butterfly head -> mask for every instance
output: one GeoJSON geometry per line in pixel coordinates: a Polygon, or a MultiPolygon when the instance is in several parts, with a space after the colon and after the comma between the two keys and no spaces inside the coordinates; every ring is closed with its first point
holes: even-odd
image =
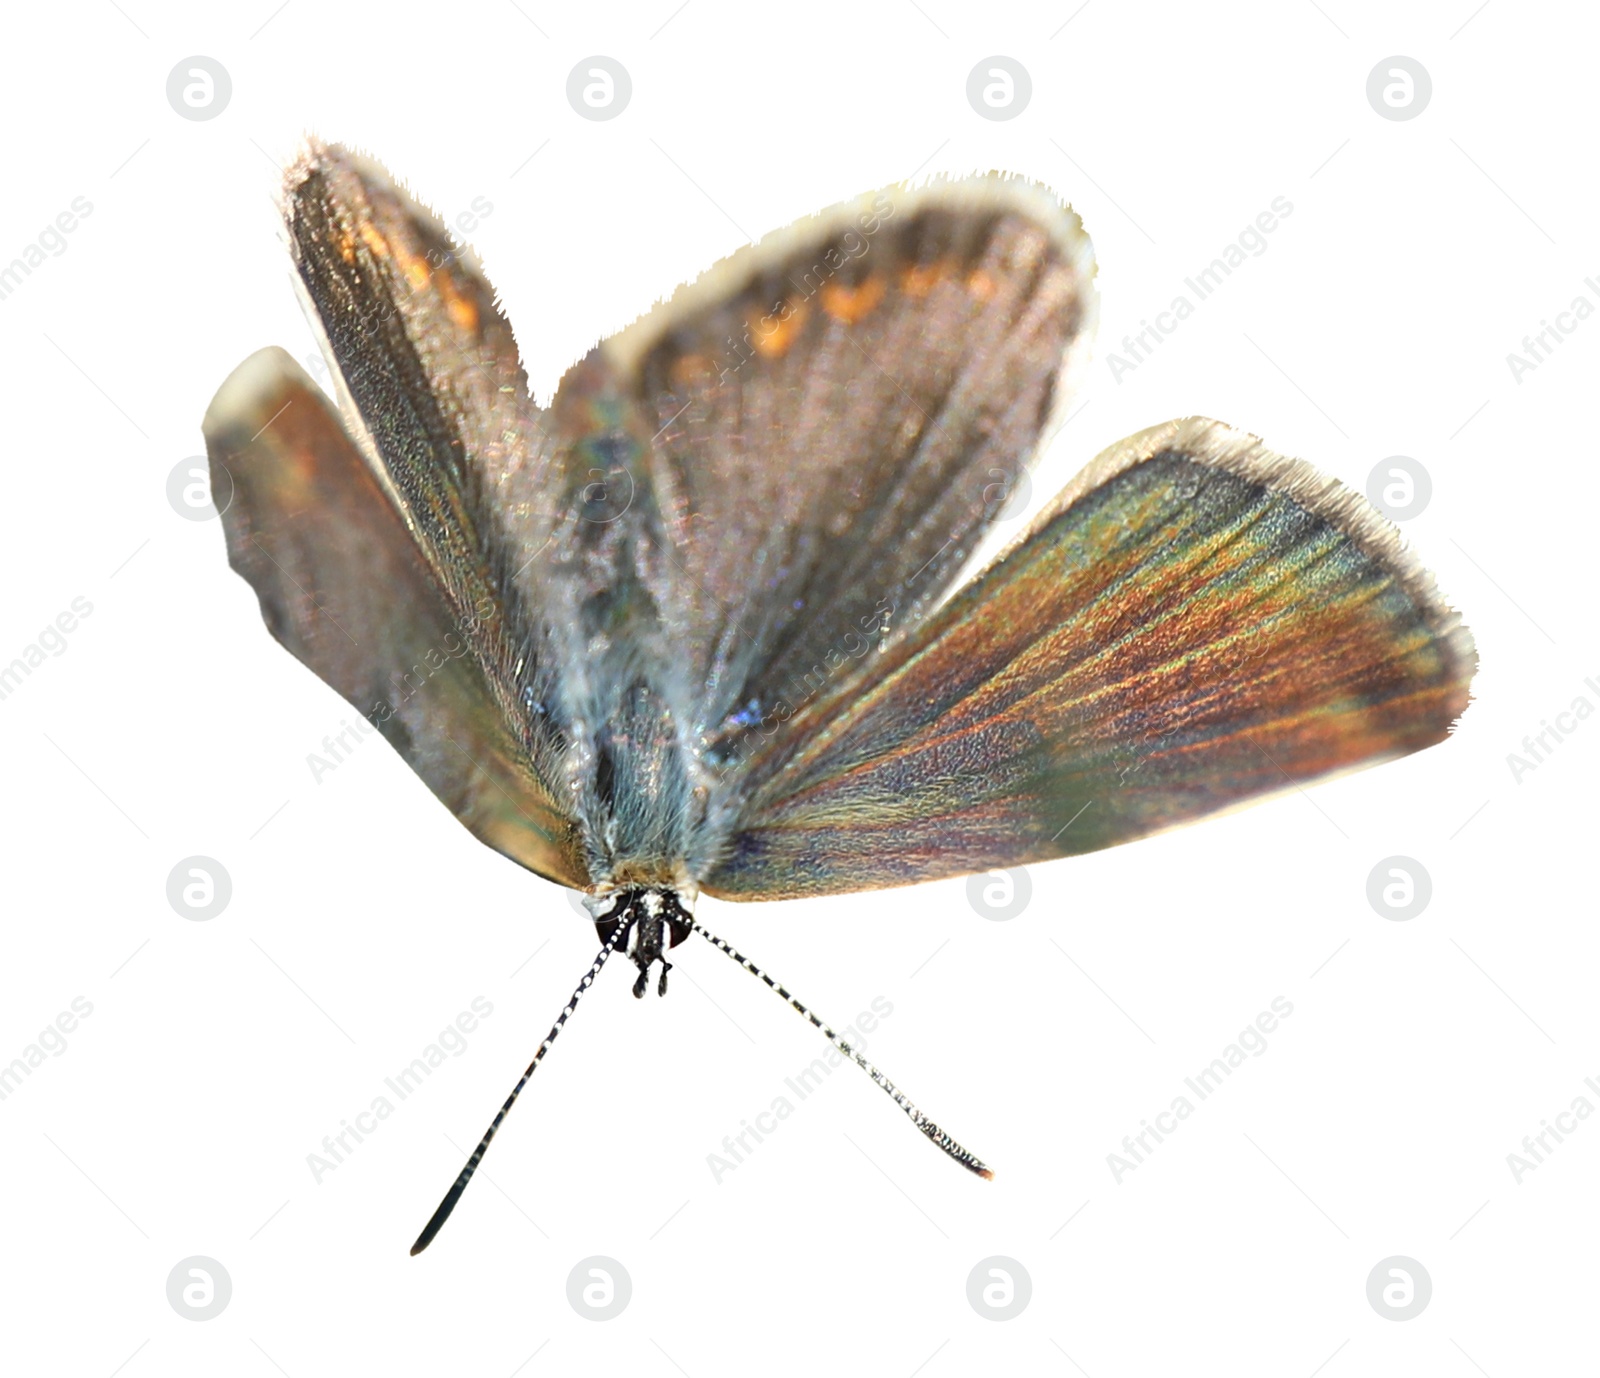
{"type": "Polygon", "coordinates": [[[610,944],[620,928],[625,931],[615,941],[625,949],[640,971],[633,989],[635,997],[642,998],[646,991],[650,969],[658,960],[662,967],[656,992],[664,996],[671,964],[666,959],[666,952],[684,940],[692,930],[692,915],[679,891],[661,886],[639,886],[616,890],[591,903],[601,941],[610,944]]]}

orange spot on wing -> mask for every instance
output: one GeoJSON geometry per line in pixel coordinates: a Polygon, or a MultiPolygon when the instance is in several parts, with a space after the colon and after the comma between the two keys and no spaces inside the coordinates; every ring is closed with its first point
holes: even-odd
{"type": "Polygon", "coordinates": [[[479,325],[479,312],[476,304],[462,293],[448,274],[441,274],[439,280],[440,289],[448,315],[454,324],[464,332],[476,332],[479,325]]]}
{"type": "Polygon", "coordinates": [[[359,226],[357,231],[363,241],[374,256],[380,258],[386,258],[389,254],[389,245],[375,225],[368,221],[362,221],[359,226]]]}
{"type": "Polygon", "coordinates": [[[881,301],[885,292],[885,283],[881,276],[873,274],[854,287],[831,281],[821,289],[821,299],[824,308],[830,316],[853,325],[870,313],[881,301]]]}
{"type": "Polygon", "coordinates": [[[764,358],[777,358],[786,353],[797,337],[809,313],[809,305],[803,301],[785,300],[779,307],[751,324],[751,338],[754,349],[764,358]]]}
{"type": "Polygon", "coordinates": [[[919,297],[927,295],[937,283],[951,275],[952,267],[946,260],[937,260],[930,263],[920,263],[909,265],[902,270],[900,281],[902,289],[909,295],[919,297]]]}
{"type": "Polygon", "coordinates": [[[967,289],[973,296],[983,301],[988,301],[995,295],[996,285],[994,278],[985,270],[980,268],[973,271],[966,280],[967,289]]]}
{"type": "Polygon", "coordinates": [[[392,258],[413,292],[419,292],[428,286],[432,270],[426,259],[411,252],[408,246],[401,240],[390,241],[376,224],[370,221],[363,221],[358,228],[359,235],[374,257],[381,259],[392,258]]]}
{"type": "Polygon", "coordinates": [[[420,292],[427,286],[430,278],[430,270],[425,259],[415,257],[409,257],[404,261],[403,268],[408,282],[414,292],[420,292]]]}
{"type": "Polygon", "coordinates": [[[336,247],[342,258],[348,263],[353,262],[355,257],[355,242],[354,238],[347,229],[341,229],[335,241],[336,247]]]}

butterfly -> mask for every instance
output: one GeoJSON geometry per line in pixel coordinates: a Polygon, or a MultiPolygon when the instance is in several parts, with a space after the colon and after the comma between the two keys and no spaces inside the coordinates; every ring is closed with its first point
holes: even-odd
{"type": "Polygon", "coordinates": [[[1097,305],[1092,249],[1076,215],[1040,184],[1001,174],[891,186],[798,222],[736,253],[588,353],[537,407],[508,322],[473,256],[376,163],[343,147],[313,141],[287,171],[282,203],[289,249],[339,397],[336,405],[281,348],[254,353],[223,382],[203,422],[215,492],[233,491],[222,517],[230,563],[253,587],[274,637],[362,713],[477,838],[544,878],[581,892],[602,943],[597,957],[414,1247],[423,1250],[454,1208],[508,1111],[607,960],[620,949],[664,995],[672,950],[696,932],[776,990],[874,1078],[925,1135],[974,1173],[991,1173],[806,1006],[693,917],[698,893],[745,902],[838,894],[1020,866],[1124,843],[1247,801],[1441,742],[1466,707],[1476,658],[1471,636],[1391,525],[1358,495],[1226,424],[1190,417],[1136,433],[1097,456],[990,566],[952,592],[956,576],[1012,499],[1030,458],[1049,436],[1090,344],[1097,305]]]}

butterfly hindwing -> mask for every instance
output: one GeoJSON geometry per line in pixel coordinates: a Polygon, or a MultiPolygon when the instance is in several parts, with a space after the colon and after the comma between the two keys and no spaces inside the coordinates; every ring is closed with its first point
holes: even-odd
{"type": "MultiPolygon", "coordinates": [[[[277,639],[377,726],[440,799],[483,841],[548,878],[581,887],[586,879],[570,823],[549,787],[532,769],[525,744],[507,719],[472,645],[475,629],[442,594],[418,546],[329,401],[287,354],[273,347],[250,357],[225,381],[208,411],[204,427],[216,493],[233,492],[222,515],[231,564],[258,592],[265,620],[277,639]]],[[[492,621],[494,608],[488,600],[476,611],[492,621]]]]}
{"type": "Polygon", "coordinates": [[[1387,523],[1357,495],[1216,422],[1190,419],[1147,430],[1102,454],[1040,517],[1031,532],[883,661],[869,684],[819,707],[820,725],[771,755],[719,867],[705,881],[708,892],[734,899],[763,899],[874,888],[1019,865],[1110,846],[1336,772],[1402,755],[1442,740],[1466,705],[1475,658],[1471,639],[1387,523]]]}

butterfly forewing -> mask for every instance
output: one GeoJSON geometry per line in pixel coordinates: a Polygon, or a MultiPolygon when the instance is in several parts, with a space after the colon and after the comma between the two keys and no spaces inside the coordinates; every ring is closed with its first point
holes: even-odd
{"type": "Polygon", "coordinates": [[[1063,392],[1063,362],[1081,352],[1092,327],[1095,304],[1091,253],[1074,214],[1035,184],[996,175],[915,188],[891,187],[798,223],[727,260],[598,351],[622,376],[653,434],[648,461],[669,554],[661,600],[697,748],[710,772],[730,780],[825,689],[858,679],[883,640],[926,615],[1010,496],[1063,392]]]}
{"type": "Polygon", "coordinates": [[[496,308],[492,291],[464,250],[454,245],[438,222],[394,185],[380,167],[343,149],[314,145],[288,173],[284,218],[296,267],[353,408],[357,437],[371,446],[408,512],[440,582],[470,605],[489,535],[483,531],[489,500],[505,468],[536,447],[540,415],[531,403],[509,325],[496,308]]]}
{"type": "Polygon", "coordinates": [[[347,425],[415,540],[419,553],[473,648],[504,716],[552,792],[564,792],[564,725],[559,718],[561,666],[549,645],[542,587],[513,576],[543,551],[564,517],[566,446],[551,436],[531,401],[510,328],[471,256],[376,164],[342,148],[314,143],[287,174],[284,213],[291,250],[306,297],[335,364],[347,425]]]}
{"type": "Polygon", "coordinates": [[[707,890],[747,900],[857,890],[1017,865],[1107,847],[1329,774],[1411,752],[1443,739],[1466,705],[1475,658],[1470,637],[1385,521],[1359,497],[1219,423],[1194,420],[1156,427],[1105,453],[1045,512],[1029,534],[884,661],[870,684],[818,707],[824,723],[763,763],[741,824],[707,890]]]}

